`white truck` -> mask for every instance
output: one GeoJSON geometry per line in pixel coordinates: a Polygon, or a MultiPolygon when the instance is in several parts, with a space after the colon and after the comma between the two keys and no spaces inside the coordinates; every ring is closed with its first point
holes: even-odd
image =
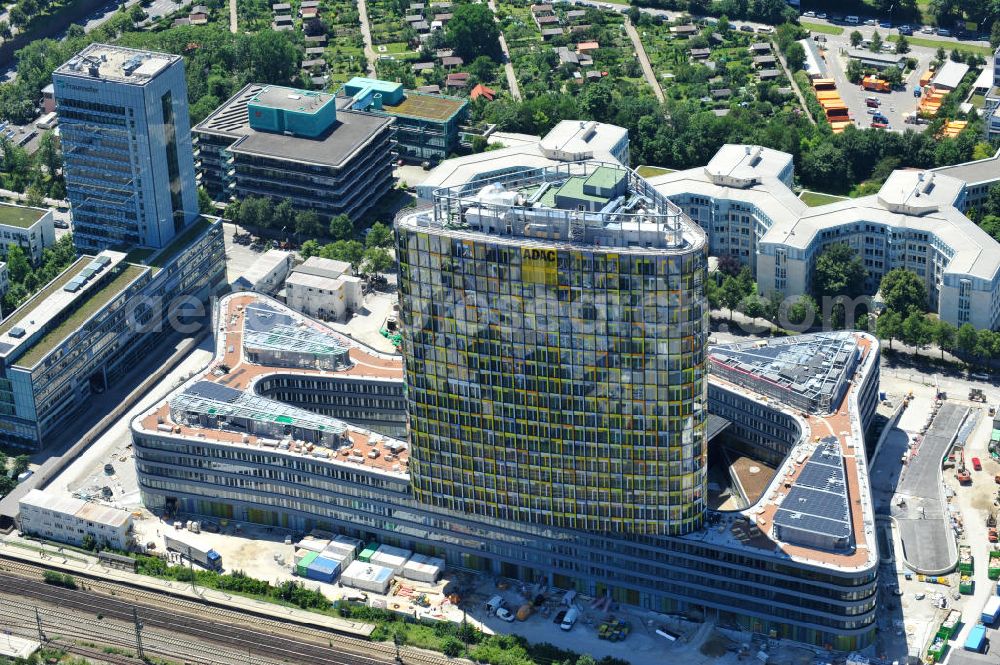
{"type": "Polygon", "coordinates": [[[206,569],[221,572],[222,570],[222,556],[213,549],[204,550],[175,538],[168,535],[164,535],[166,550],[178,552],[184,558],[186,558],[206,569]]]}

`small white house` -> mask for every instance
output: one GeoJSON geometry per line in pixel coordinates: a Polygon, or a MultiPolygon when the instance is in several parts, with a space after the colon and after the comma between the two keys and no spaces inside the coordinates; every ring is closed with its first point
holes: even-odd
{"type": "Polygon", "coordinates": [[[293,260],[293,254],[288,251],[269,249],[258,257],[250,267],[233,281],[234,290],[247,290],[267,294],[276,293],[290,271],[293,260]]]}
{"type": "Polygon", "coordinates": [[[349,263],[316,257],[311,257],[301,264],[292,269],[285,282],[285,302],[290,308],[312,317],[320,319],[342,321],[363,306],[362,284],[359,278],[350,274],[351,269],[349,263]]]}
{"type": "Polygon", "coordinates": [[[41,538],[80,546],[87,535],[92,536],[99,545],[105,544],[120,550],[127,550],[130,544],[133,522],[132,515],[128,511],[85,501],[61,494],[32,489],[19,502],[19,522],[21,531],[41,538]]]}

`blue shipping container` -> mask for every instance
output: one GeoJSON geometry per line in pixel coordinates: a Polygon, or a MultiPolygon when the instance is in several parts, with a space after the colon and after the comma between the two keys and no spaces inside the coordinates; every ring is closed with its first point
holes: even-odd
{"type": "Polygon", "coordinates": [[[340,572],[340,563],[324,557],[316,557],[308,566],[306,572],[306,577],[312,580],[324,582],[331,582],[339,576],[340,572]]]}
{"type": "Polygon", "coordinates": [[[972,628],[964,646],[965,650],[977,652],[982,652],[986,638],[986,628],[981,623],[972,628]]]}

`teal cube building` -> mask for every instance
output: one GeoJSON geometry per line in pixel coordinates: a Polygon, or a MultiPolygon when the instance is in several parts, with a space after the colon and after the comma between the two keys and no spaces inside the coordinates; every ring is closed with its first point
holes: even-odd
{"type": "Polygon", "coordinates": [[[468,119],[468,100],[456,97],[405,90],[400,83],[356,76],[346,83],[337,93],[339,107],[395,118],[395,138],[398,156],[405,161],[416,162],[428,161],[434,163],[446,158],[457,150],[461,142],[461,127],[468,119]]]}

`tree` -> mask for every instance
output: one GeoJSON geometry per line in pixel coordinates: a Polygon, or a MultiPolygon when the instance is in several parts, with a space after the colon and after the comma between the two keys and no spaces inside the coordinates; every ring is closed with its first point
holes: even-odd
{"type": "Polygon", "coordinates": [[[904,343],[914,347],[914,355],[916,355],[919,349],[929,343],[932,339],[933,332],[925,315],[921,312],[917,310],[911,310],[910,314],[903,320],[901,332],[901,338],[904,343]]]}
{"type": "Polygon", "coordinates": [[[969,323],[964,323],[959,328],[956,335],[956,347],[964,356],[970,356],[975,354],[978,346],[978,338],[976,329],[969,323]]]}
{"type": "Polygon", "coordinates": [[[37,184],[32,184],[27,189],[25,193],[25,205],[38,208],[45,206],[45,198],[44,193],[37,184]]]}
{"type": "Polygon", "coordinates": [[[323,234],[324,229],[319,216],[314,210],[300,211],[294,215],[294,227],[297,233],[310,238],[314,238],[323,234]]]}
{"type": "Polygon", "coordinates": [[[765,311],[765,305],[758,296],[752,295],[745,299],[742,306],[743,315],[750,317],[753,323],[756,324],[756,319],[764,315],[765,311]]]}
{"type": "Polygon", "coordinates": [[[850,162],[843,151],[833,143],[828,141],[822,141],[819,145],[804,153],[802,160],[802,172],[801,177],[803,182],[816,189],[824,191],[844,191],[845,185],[853,180],[850,162]]]}
{"type": "Polygon", "coordinates": [[[501,62],[502,56],[499,41],[500,32],[493,13],[486,4],[467,3],[453,7],[453,16],[446,26],[445,37],[448,44],[454,49],[456,54],[468,62],[473,62],[477,57],[485,55],[497,62],[501,62]]]}
{"type": "Polygon", "coordinates": [[[324,258],[334,259],[347,262],[351,264],[353,270],[358,271],[364,258],[365,250],[363,245],[359,242],[355,240],[340,240],[323,246],[320,251],[319,255],[324,258]]]}
{"type": "Polygon", "coordinates": [[[18,5],[11,8],[8,14],[10,24],[15,27],[22,28],[27,24],[28,18],[25,14],[24,10],[18,5]]]}
{"type": "Polygon", "coordinates": [[[14,458],[11,474],[12,477],[16,477],[28,470],[30,463],[30,457],[24,453],[14,458]]]}
{"type": "Polygon", "coordinates": [[[853,30],[850,35],[850,43],[853,48],[857,48],[862,42],[864,38],[861,32],[857,30],[853,30]]]}
{"type": "Polygon", "coordinates": [[[895,54],[907,54],[910,50],[909,42],[905,35],[900,35],[895,47],[895,54]]]}
{"type": "Polygon", "coordinates": [[[340,214],[333,217],[330,221],[328,229],[330,237],[335,240],[350,240],[354,235],[354,229],[353,224],[350,219],[346,214],[340,214]]]}
{"type": "Polygon", "coordinates": [[[885,274],[880,283],[880,291],[887,308],[907,316],[911,310],[915,309],[921,312],[926,311],[928,300],[925,282],[914,272],[904,268],[896,268],[885,274]]]}
{"type": "Polygon", "coordinates": [[[934,324],[932,328],[932,341],[940,348],[941,354],[941,358],[943,359],[945,351],[951,351],[955,346],[956,342],[957,330],[955,326],[947,321],[938,319],[934,324]]]}
{"type": "Polygon", "coordinates": [[[272,219],[270,225],[273,229],[288,231],[294,228],[296,212],[291,202],[287,199],[283,199],[275,206],[272,219]]]}
{"type": "Polygon", "coordinates": [[[792,72],[803,69],[806,59],[806,54],[803,45],[796,41],[791,43],[785,51],[785,56],[787,65],[792,72]]]}
{"type": "Polygon", "coordinates": [[[727,276],[723,282],[720,293],[720,297],[721,305],[725,307],[729,310],[729,318],[732,322],[734,310],[744,298],[743,290],[737,279],[731,276],[727,276]]]}
{"type": "Polygon", "coordinates": [[[392,245],[393,239],[392,230],[387,226],[380,222],[375,222],[370,228],[365,239],[367,247],[388,247],[392,245]]]}
{"type": "Polygon", "coordinates": [[[7,253],[6,260],[10,281],[18,283],[23,283],[28,275],[31,271],[31,265],[26,254],[20,245],[10,244],[7,248],[7,253]]]}
{"type": "Polygon", "coordinates": [[[887,339],[889,342],[889,348],[892,349],[892,343],[895,338],[899,338],[902,334],[903,322],[902,316],[898,312],[887,310],[880,315],[876,322],[876,334],[881,339],[887,339]]]}
{"type": "Polygon", "coordinates": [[[0,20],[0,38],[7,39],[11,39],[12,35],[11,27],[7,20],[0,20]]]}
{"type": "Polygon", "coordinates": [[[364,272],[368,273],[379,274],[387,272],[392,269],[394,262],[391,254],[385,248],[377,247],[371,247],[364,251],[363,264],[364,272]]]}
{"type": "Polygon", "coordinates": [[[892,88],[896,88],[901,85],[903,79],[902,72],[897,66],[891,66],[882,71],[882,78],[886,80],[892,88]]]}
{"type": "Polygon", "coordinates": [[[81,541],[81,548],[91,551],[95,550],[97,546],[97,542],[93,535],[89,534],[85,534],[81,541]]]}
{"type": "Polygon", "coordinates": [[[320,244],[314,239],[309,239],[302,243],[299,252],[300,256],[304,259],[307,259],[313,256],[318,256],[320,253],[320,244]]]}
{"type": "Polygon", "coordinates": [[[822,252],[816,260],[812,281],[814,294],[817,299],[825,297],[845,296],[849,298],[854,298],[864,293],[864,285],[867,273],[862,260],[856,251],[844,243],[835,243],[822,252]]]}
{"type": "Polygon", "coordinates": [[[199,211],[202,214],[217,214],[214,203],[208,193],[204,188],[199,186],[197,190],[199,211]]]}
{"type": "Polygon", "coordinates": [[[882,48],[883,44],[883,40],[878,31],[874,32],[870,42],[869,50],[876,53],[880,52],[882,48]]]}
{"type": "Polygon", "coordinates": [[[936,61],[943,62],[947,57],[947,53],[943,47],[939,47],[936,52],[935,57],[936,61]]]}
{"type": "Polygon", "coordinates": [[[1000,19],[994,21],[991,28],[990,39],[991,48],[995,49],[1000,47],[1000,19]]]}

